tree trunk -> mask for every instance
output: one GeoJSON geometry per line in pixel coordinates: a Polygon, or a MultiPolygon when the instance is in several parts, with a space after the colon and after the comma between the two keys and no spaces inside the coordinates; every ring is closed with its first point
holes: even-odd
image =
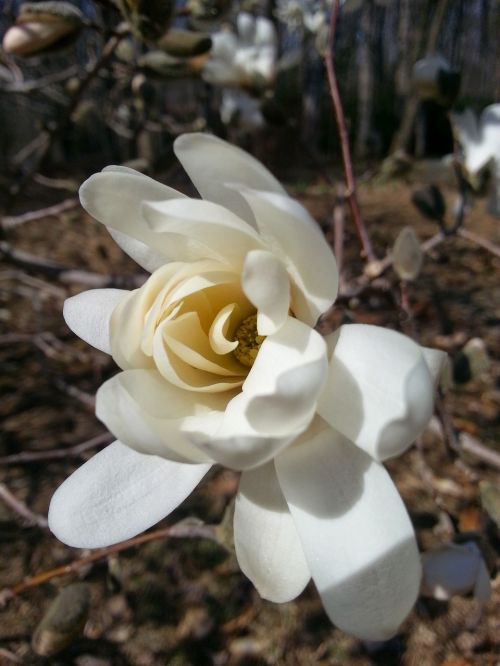
{"type": "MultiPolygon", "coordinates": [[[[406,151],[409,144],[417,115],[419,99],[414,91],[408,96],[401,123],[398,131],[393,140],[390,152],[393,153],[397,151],[406,151]]],[[[436,6],[430,27],[426,44],[425,55],[430,55],[435,53],[441,28],[449,5],[449,0],[437,0],[436,6]]]]}
{"type": "Polygon", "coordinates": [[[356,157],[361,158],[366,157],[368,152],[371,129],[373,104],[373,55],[372,51],[373,37],[373,0],[365,0],[362,12],[361,23],[361,38],[359,42],[358,61],[358,113],[355,150],[356,157]]]}

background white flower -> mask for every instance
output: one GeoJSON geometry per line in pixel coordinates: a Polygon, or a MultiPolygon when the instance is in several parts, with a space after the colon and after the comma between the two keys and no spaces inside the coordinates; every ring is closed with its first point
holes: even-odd
{"type": "Polygon", "coordinates": [[[490,168],[492,178],[488,208],[488,213],[500,218],[500,103],[488,106],[484,109],[479,119],[471,109],[467,109],[463,112],[451,114],[452,123],[463,152],[463,162],[472,185],[476,187],[479,183],[481,171],[490,168]]]}
{"type": "Polygon", "coordinates": [[[202,75],[205,80],[216,85],[225,86],[247,86],[260,88],[268,86],[273,81],[277,55],[277,36],[273,23],[267,18],[260,16],[256,17],[247,12],[241,12],[237,14],[235,32],[228,27],[217,32],[212,35],[212,49],[210,58],[204,68],[202,75]]]}
{"type": "Polygon", "coordinates": [[[141,288],[132,292],[110,289],[89,291],[67,300],[64,313],[68,325],[83,339],[112,355],[122,371],[102,385],[97,395],[97,415],[119,439],[79,468],[54,494],[49,513],[50,527],[63,542],[79,547],[99,547],[123,540],[153,525],[180,504],[216,462],[243,471],[235,508],[234,529],[236,553],[241,567],[264,598],[283,603],[298,596],[312,576],[329,617],[339,627],[364,639],[381,640],[393,635],[414,604],[420,584],[421,565],[412,525],[397,491],[381,461],[404,451],[424,428],[432,413],[433,382],[439,374],[445,355],[422,347],[397,332],[367,325],[348,325],[324,339],[312,328],[336,297],[338,277],[334,258],[317,225],[304,208],[289,198],[277,180],[253,157],[212,136],[194,134],[177,138],[174,151],[204,199],[191,199],[139,173],[123,167],[111,167],[91,177],[81,188],[81,202],[88,212],[106,225],[122,248],[153,274],[141,288]]]}

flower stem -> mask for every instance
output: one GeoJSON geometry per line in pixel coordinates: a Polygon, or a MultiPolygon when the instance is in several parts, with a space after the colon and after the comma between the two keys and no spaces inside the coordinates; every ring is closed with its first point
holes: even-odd
{"type": "Polygon", "coordinates": [[[334,48],[336,28],[340,5],[340,0],[334,0],[330,20],[330,27],[327,45],[324,55],[324,59],[327,72],[328,82],[337,124],[342,156],[345,179],[347,191],[346,197],[364,256],[369,262],[377,261],[365,226],[362,219],[356,194],[356,185],[353,170],[345,119],[334,66],[334,48]]]}

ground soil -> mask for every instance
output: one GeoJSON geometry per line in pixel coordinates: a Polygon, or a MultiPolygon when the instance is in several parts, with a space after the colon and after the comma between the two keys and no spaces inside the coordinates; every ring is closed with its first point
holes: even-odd
{"type": "MultiPolygon", "coordinates": [[[[480,503],[479,481],[499,482],[494,469],[474,456],[449,451],[434,422],[420,443],[388,466],[409,509],[422,550],[445,544],[454,533],[480,541],[492,573],[493,599],[483,608],[469,595],[442,602],[422,598],[395,638],[382,645],[364,644],[330,625],[312,583],[296,601],[279,606],[261,599],[249,581],[239,571],[233,554],[222,546],[203,539],[168,539],[142,545],[17,595],[0,612],[0,663],[94,666],[124,665],[137,666],[205,664],[305,666],[310,664],[484,666],[499,664],[500,586],[496,573],[500,548],[498,528],[480,503]],[[92,603],[84,632],[60,653],[45,658],[30,647],[34,631],[60,589],[78,580],[87,583],[92,603]]],[[[102,382],[117,371],[112,360],[79,340],[66,328],[61,315],[63,299],[86,288],[82,283],[66,284],[42,270],[31,270],[6,258],[0,270],[1,456],[73,446],[106,431],[93,414],[91,399],[102,382]]],[[[357,298],[343,299],[330,317],[329,325],[350,321],[378,324],[404,330],[426,345],[446,350],[457,367],[466,341],[480,337],[487,349],[491,365],[478,376],[450,387],[444,397],[454,431],[469,434],[487,446],[500,452],[500,260],[462,238],[450,237],[427,255],[420,277],[408,286],[412,319],[398,307],[399,289],[396,275],[389,269],[379,289],[367,289],[357,298]]],[[[138,269],[116,246],[103,227],[79,210],[27,223],[5,233],[11,246],[77,269],[116,276],[135,275],[138,269]]],[[[26,525],[23,519],[0,501],[0,589],[12,587],[25,577],[71,562],[83,553],[60,544],[46,529],[26,525]]],[[[360,189],[361,208],[379,257],[385,255],[404,225],[411,225],[423,241],[438,231],[434,224],[423,219],[409,201],[414,184],[392,182],[382,186],[363,185],[360,189]]],[[[83,461],[93,454],[94,449],[76,457],[0,466],[0,481],[31,510],[44,516],[54,489],[83,461]]],[[[208,523],[219,523],[237,487],[237,474],[220,469],[203,484],[164,525],[192,515],[208,523]]],[[[289,183],[291,191],[308,207],[331,239],[332,189],[309,175],[303,184],[289,183]]],[[[485,214],[481,200],[467,218],[466,227],[499,244],[500,226],[485,214]]],[[[357,240],[346,219],[344,278],[348,284],[362,269],[357,240]]],[[[40,207],[41,200],[32,192],[31,208],[40,207]]],[[[454,191],[446,189],[446,199],[451,206],[454,191]]]]}

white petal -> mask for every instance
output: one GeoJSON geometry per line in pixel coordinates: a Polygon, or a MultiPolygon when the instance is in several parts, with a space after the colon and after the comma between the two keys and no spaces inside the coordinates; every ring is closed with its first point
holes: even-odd
{"type": "Polygon", "coordinates": [[[323,387],[327,370],[326,347],[322,337],[315,331],[296,319],[289,317],[277,333],[265,339],[240,393],[229,402],[220,426],[211,439],[198,444],[216,461],[236,469],[248,469],[265,463],[306,429],[314,416],[318,397],[323,387]]]}
{"type": "Polygon", "coordinates": [[[288,316],[290,304],[290,287],[289,278],[284,264],[270,252],[262,250],[255,250],[248,253],[244,265],[242,275],[242,288],[249,301],[258,309],[257,324],[258,334],[266,336],[274,334],[285,322],[288,316]]]}
{"type": "Polygon", "coordinates": [[[108,227],[108,231],[119,247],[139,265],[151,273],[153,272],[168,262],[167,257],[151,249],[148,245],[112,228],[108,227]]]}
{"type": "Polygon", "coordinates": [[[471,109],[467,109],[461,113],[452,113],[451,116],[453,126],[464,153],[464,159],[465,165],[469,172],[476,174],[484,167],[491,157],[491,147],[484,139],[484,127],[478,125],[476,116],[471,109]]]}
{"type": "Polygon", "coordinates": [[[477,585],[480,600],[486,603],[491,593],[489,574],[485,582],[484,571],[485,566],[479,549],[473,541],[462,544],[450,544],[441,548],[423,553],[422,558],[423,569],[422,594],[442,600],[446,600],[455,595],[466,594],[475,591],[477,585]]]}
{"type": "Polygon", "coordinates": [[[103,352],[111,354],[110,337],[110,319],[114,309],[130,292],[126,290],[114,289],[96,289],[87,291],[66,299],[63,309],[63,316],[67,325],[76,335],[89,344],[103,352]]]}
{"type": "Polygon", "coordinates": [[[288,448],[275,459],[278,479],[294,520],[312,576],[320,594],[326,611],[333,623],[343,630],[365,640],[385,640],[394,635],[416,601],[420,580],[420,561],[412,525],[397,491],[385,469],[339,434],[315,424],[317,428],[304,435],[299,444],[288,448]]]}
{"type": "Polygon", "coordinates": [[[338,290],[338,273],[335,258],[320,229],[308,212],[297,202],[289,197],[276,193],[254,191],[243,187],[240,194],[246,199],[254,214],[258,228],[265,243],[284,263],[293,281],[292,294],[292,308],[297,317],[311,326],[315,325],[320,315],[330,308],[336,297],[338,290]]]}
{"type": "Polygon", "coordinates": [[[252,471],[246,471],[242,475],[235,506],[234,523],[234,537],[236,553],[241,570],[253,582],[261,597],[279,603],[290,601],[301,593],[310,579],[310,574],[296,529],[276,477],[274,463],[270,462],[252,471]]]}
{"type": "Polygon", "coordinates": [[[174,152],[203,198],[223,205],[244,220],[254,225],[254,217],[248,205],[236,190],[225,187],[227,183],[241,182],[251,188],[285,194],[283,187],[265,167],[256,159],[244,151],[212,135],[195,133],[179,136],[174,143],[174,152]]]}
{"type": "Polygon", "coordinates": [[[111,170],[107,170],[93,175],[82,184],[79,192],[81,204],[89,214],[108,227],[133,238],[143,243],[156,253],[158,252],[157,237],[142,218],[141,211],[143,202],[163,201],[175,198],[183,198],[182,194],[146,176],[131,173],[127,170],[111,170]]]}
{"type": "Polygon", "coordinates": [[[432,416],[434,388],[432,378],[421,348],[408,337],[391,330],[369,325],[352,324],[342,326],[336,333],[337,338],[330,364],[329,375],[325,389],[319,401],[318,412],[330,425],[366,451],[376,459],[383,460],[401,453],[411,444],[424,428],[432,416]]]}
{"type": "Polygon", "coordinates": [[[153,203],[146,203],[143,207],[143,216],[157,236],[158,248],[168,256],[179,261],[192,261],[205,258],[211,258],[223,261],[232,266],[240,268],[248,251],[262,247],[259,237],[253,228],[226,208],[212,202],[194,199],[175,199],[168,201],[153,203]]]}
{"type": "Polygon", "coordinates": [[[221,416],[228,398],[212,397],[180,389],[167,382],[154,370],[144,370],[138,369],[119,373],[101,385],[96,395],[96,415],[109,429],[113,434],[127,445],[140,452],[158,455],[177,462],[206,462],[210,459],[191,442],[198,437],[209,438],[216,427],[213,423],[214,416],[221,416]]]}
{"type": "Polygon", "coordinates": [[[433,380],[434,386],[438,386],[441,378],[448,366],[448,358],[447,353],[433,348],[421,347],[421,350],[433,380]]]}
{"type": "Polygon", "coordinates": [[[230,303],[219,311],[214,318],[209,331],[209,339],[212,349],[218,354],[224,355],[233,351],[239,345],[238,341],[234,340],[229,332],[232,327],[233,316],[239,315],[240,309],[236,303],[230,303]]]}
{"type": "Polygon", "coordinates": [[[80,548],[96,548],[108,546],[132,537],[147,529],[169,514],[189,495],[210,468],[210,465],[185,465],[138,453],[117,441],[98,453],[70,476],[56,491],[50,504],[48,520],[50,529],[65,544],[80,548]]]}

